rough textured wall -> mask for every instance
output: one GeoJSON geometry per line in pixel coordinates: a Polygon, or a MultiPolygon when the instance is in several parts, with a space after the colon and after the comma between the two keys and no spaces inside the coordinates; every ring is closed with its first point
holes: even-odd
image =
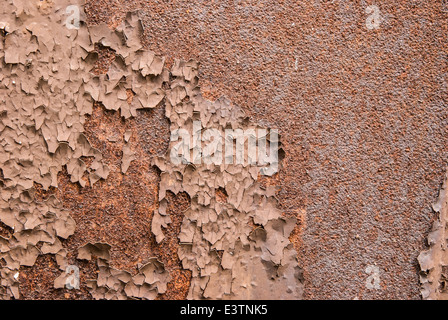
{"type": "MultiPolygon", "coordinates": [[[[104,23],[88,27],[82,18],[74,28],[65,20],[69,1],[30,2],[13,0],[4,5],[2,25],[3,73],[1,90],[2,106],[2,197],[0,218],[2,223],[0,285],[2,298],[40,298],[73,297],[66,290],[73,286],[85,296],[97,299],[135,299],[178,298],[211,299],[259,298],[298,299],[303,295],[302,279],[296,252],[288,238],[296,223],[296,218],[283,218],[273,187],[259,181],[259,173],[274,175],[267,167],[244,164],[177,163],[172,162],[173,146],[159,159],[139,151],[149,147],[138,130],[139,110],[164,106],[166,116],[170,123],[171,139],[176,130],[189,128],[195,116],[203,123],[196,130],[203,131],[247,128],[247,119],[239,108],[224,100],[215,103],[202,98],[198,82],[198,64],[177,60],[171,71],[163,67],[165,59],[143,48],[140,40],[143,30],[138,13],[128,13],[121,23],[111,29],[104,23]],[[171,219],[172,195],[187,198],[187,206],[176,219],[171,219]],[[142,182],[148,186],[155,185],[159,197],[151,190],[130,199],[131,207],[127,207],[126,192],[139,187],[142,182]],[[53,268],[58,267],[62,272],[54,279],[37,259],[46,255],[56,260],[56,264],[46,261],[53,268]],[[130,180],[123,182],[131,165],[138,160],[145,162],[140,168],[142,177],[130,172],[130,180]],[[89,275],[78,284],[72,284],[70,269],[77,277],[81,271],[89,275]],[[161,171],[159,176],[145,159],[150,159],[161,171]],[[142,211],[135,209],[136,202],[145,206],[142,211]],[[38,290],[50,279],[47,290],[38,290]],[[83,261],[91,264],[78,270],[83,261]],[[141,145],[130,142],[132,135],[141,145]],[[115,115],[116,124],[109,120],[115,115]],[[104,146],[107,140],[112,146],[104,146]]],[[[266,130],[262,138],[267,148],[272,144],[278,145],[278,137],[266,136],[266,130]]],[[[164,118],[163,114],[154,112],[153,117],[164,118]]],[[[158,152],[163,152],[163,145],[159,145],[158,152]]],[[[80,2],[76,8],[85,10],[80,2]]]]}
{"type": "Polygon", "coordinates": [[[182,2],[172,1],[144,6],[147,44],[156,52],[167,55],[172,52],[185,59],[193,58],[201,63],[201,88],[210,97],[218,97],[223,94],[246,111],[256,123],[281,129],[282,141],[286,155],[280,175],[278,192],[281,208],[285,214],[304,218],[296,242],[299,253],[299,265],[304,268],[305,298],[377,298],[420,299],[418,254],[426,245],[425,240],[435,215],[431,207],[435,201],[444,176],[447,162],[447,88],[446,83],[447,61],[447,7],[440,1],[313,1],[256,1],[182,2]],[[376,3],[383,20],[377,29],[368,29],[366,7],[376,3]],[[370,275],[365,270],[370,266],[378,266],[380,289],[369,289],[366,285],[370,275]]]}
{"type": "MultiPolygon", "coordinates": [[[[285,217],[295,217],[298,222],[289,237],[298,253],[298,266],[303,269],[303,298],[381,298],[420,299],[418,255],[425,247],[425,241],[433,221],[438,218],[431,206],[436,200],[445,172],[447,158],[446,51],[448,6],[441,1],[306,1],[159,1],[91,1],[86,2],[87,21],[92,26],[104,21],[112,28],[119,26],[129,10],[139,9],[144,31],[141,41],[146,48],[165,58],[168,69],[174,64],[174,59],[200,61],[199,74],[202,95],[212,100],[224,95],[250,116],[251,123],[268,128],[279,128],[285,157],[278,175],[260,182],[275,187],[279,208],[285,217]],[[374,3],[379,7],[380,24],[368,28],[372,13],[365,9],[374,3]],[[368,286],[373,265],[379,269],[378,286],[368,286]]],[[[154,155],[164,155],[169,142],[169,123],[163,118],[164,105],[148,111],[135,111],[134,118],[124,121],[114,112],[104,110],[108,104],[95,103],[84,124],[85,136],[101,155],[92,159],[106,164],[110,170],[108,179],[82,188],[72,183],[74,170],[63,169],[57,176],[58,189],[43,190],[41,186],[34,185],[35,196],[44,200],[58,198],[81,229],[61,242],[71,263],[76,262],[77,248],[88,242],[107,242],[111,244],[109,263],[116,269],[124,269],[135,275],[139,273],[138,265],[157,255],[172,277],[162,298],[185,298],[190,288],[191,273],[183,267],[177,255],[179,248],[178,236],[186,210],[191,206],[191,199],[183,193],[168,195],[167,211],[172,221],[165,231],[165,242],[158,243],[151,233],[152,212],[158,209],[159,173],[151,165],[154,155]],[[122,150],[130,150],[135,156],[125,175],[121,173],[122,150]],[[130,130],[129,142],[124,138],[130,130]]],[[[40,255],[33,267],[23,267],[18,280],[25,297],[91,297],[86,287],[78,291],[53,288],[53,281],[60,274],[54,256],[40,255]]],[[[105,73],[116,56],[101,44],[94,48],[100,57],[93,71],[98,74],[105,73]]],[[[80,263],[82,284],[86,277],[94,278],[104,265],[84,261],[80,263]]],[[[8,237],[15,231],[2,224],[2,235],[8,237]]],[[[133,103],[133,94],[128,92],[126,103],[133,103]]],[[[1,277],[14,283],[14,274],[1,277]]],[[[2,178],[4,185],[9,186],[9,180],[2,178]]]]}

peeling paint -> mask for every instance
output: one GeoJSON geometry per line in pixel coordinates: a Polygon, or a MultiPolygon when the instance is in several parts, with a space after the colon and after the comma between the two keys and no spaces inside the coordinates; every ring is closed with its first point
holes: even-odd
{"type": "Polygon", "coordinates": [[[437,200],[432,206],[437,215],[437,219],[433,223],[432,229],[427,238],[427,242],[429,249],[422,251],[418,257],[418,261],[421,269],[420,276],[422,298],[426,300],[448,300],[448,262],[447,237],[448,199],[448,170],[447,172],[437,200]]]}
{"type": "MultiPolygon", "coordinates": [[[[301,272],[297,260],[297,254],[288,238],[296,223],[296,218],[283,218],[281,211],[277,209],[278,201],[275,196],[274,187],[263,188],[257,180],[261,167],[248,164],[203,164],[184,163],[172,164],[169,150],[166,156],[156,159],[154,163],[161,171],[161,178],[159,194],[160,206],[153,219],[152,230],[159,242],[164,239],[163,230],[170,222],[170,218],[166,213],[166,204],[165,195],[167,191],[176,193],[185,191],[191,198],[191,208],[186,211],[179,237],[180,245],[178,253],[184,267],[192,271],[193,277],[188,299],[269,299],[274,296],[279,299],[300,299],[303,291],[301,272]],[[227,196],[225,204],[216,195],[217,190],[224,190],[227,196]],[[252,220],[255,224],[255,229],[249,225],[252,220]]],[[[223,97],[212,103],[201,96],[198,84],[198,64],[193,61],[176,60],[170,74],[175,77],[167,91],[166,116],[171,120],[171,132],[181,129],[187,129],[193,137],[195,130],[215,129],[222,132],[225,128],[240,128],[245,129],[250,125],[242,111],[223,97]],[[196,129],[192,122],[200,119],[202,127],[196,129]]],[[[174,147],[175,142],[171,142],[170,149],[174,147]]],[[[192,145],[190,151],[194,153],[192,145]]]]}
{"type": "MultiPolygon", "coordinates": [[[[100,102],[108,110],[118,111],[124,119],[137,116],[136,109],[154,108],[165,101],[166,113],[173,130],[180,127],[190,129],[194,118],[200,118],[205,128],[243,128],[249,124],[242,111],[224,98],[214,102],[202,98],[198,84],[198,62],[176,60],[171,72],[163,66],[166,59],[142,48],[139,38],[143,27],[137,13],[129,13],[119,26],[111,30],[105,23],[88,27],[82,14],[72,27],[67,27],[67,8],[74,3],[64,0],[39,2],[10,0],[2,7],[1,16],[9,19],[1,23],[0,56],[3,71],[0,77],[0,114],[2,186],[0,221],[12,230],[8,237],[0,236],[0,257],[5,263],[0,266],[0,294],[2,299],[19,298],[18,276],[21,266],[33,266],[39,255],[54,255],[59,268],[64,271],[67,266],[67,253],[60,241],[74,235],[76,226],[74,221],[53,194],[41,203],[34,198],[35,184],[41,185],[44,191],[58,187],[57,175],[65,168],[72,182],[84,188],[89,180],[90,187],[101,179],[107,179],[110,171],[100,151],[92,147],[84,133],[85,116],[91,114],[93,102],[100,102]],[[99,44],[115,55],[106,75],[91,73],[97,60],[95,49],[99,44]],[[168,84],[166,95],[162,84],[168,84]]],[[[185,269],[191,271],[192,277],[188,299],[268,299],[274,295],[280,299],[297,299],[302,297],[302,273],[297,262],[297,254],[288,238],[296,224],[295,218],[283,218],[272,186],[265,187],[257,181],[260,167],[244,165],[173,165],[168,155],[154,160],[154,164],[162,171],[159,192],[159,208],[152,219],[152,230],[158,242],[164,239],[164,230],[172,222],[167,212],[167,192],[186,192],[191,200],[190,208],[185,212],[180,232],[178,255],[185,269]],[[226,196],[216,197],[218,190],[226,196]]],[[[87,283],[94,299],[155,299],[165,293],[171,278],[163,264],[154,257],[139,265],[137,275],[110,267],[110,245],[106,243],[88,243],[78,249],[78,260],[97,260],[98,276],[87,283]]],[[[126,131],[121,170],[125,174],[135,157],[129,144],[131,132],[126,131]]],[[[62,273],[54,282],[55,289],[64,287],[68,274],[62,273]]]]}

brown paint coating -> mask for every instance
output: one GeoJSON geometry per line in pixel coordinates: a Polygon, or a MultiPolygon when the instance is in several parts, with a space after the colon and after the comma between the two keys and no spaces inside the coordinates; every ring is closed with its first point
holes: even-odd
{"type": "MultiPolygon", "coordinates": [[[[66,170],[59,174],[58,189],[51,187],[49,191],[43,190],[42,186],[35,183],[35,200],[40,202],[55,194],[62,201],[64,208],[70,211],[77,224],[76,233],[63,243],[68,252],[69,263],[79,264],[79,260],[75,260],[78,248],[88,242],[105,242],[112,244],[111,257],[111,267],[128,271],[132,274],[136,273],[137,265],[154,256],[161,260],[172,275],[173,281],[168,284],[168,291],[163,295],[162,299],[184,299],[189,286],[189,271],[180,270],[180,263],[176,255],[177,234],[172,232],[181,225],[175,223],[169,228],[172,235],[160,246],[156,245],[150,230],[152,213],[156,206],[159,178],[157,173],[150,163],[153,156],[164,152],[167,147],[168,122],[164,116],[164,109],[159,107],[148,112],[138,110],[137,117],[129,121],[122,120],[117,112],[105,110],[99,103],[95,103],[92,114],[87,116],[84,126],[86,136],[92,146],[101,152],[111,169],[110,175],[106,181],[97,182],[92,189],[87,176],[82,177],[87,186],[82,188],[77,184],[72,184],[66,170]],[[130,147],[136,158],[125,175],[121,173],[122,150],[124,143],[124,136],[130,132],[130,147]]],[[[86,278],[81,276],[81,285],[82,295],[68,295],[66,289],[54,289],[50,284],[56,276],[41,273],[52,264],[46,259],[38,259],[33,267],[24,269],[24,276],[20,278],[20,287],[26,298],[40,299],[79,298],[90,298],[86,286],[86,278]],[[30,291],[36,286],[37,278],[45,288],[38,296],[30,291]]],[[[95,44],[98,60],[91,71],[95,74],[105,74],[115,58],[113,50],[95,44]]],[[[182,196],[172,198],[175,209],[183,208],[185,202],[182,196]]],[[[81,157],[89,168],[93,160],[89,157],[81,157]]],[[[132,102],[133,93],[128,92],[128,103],[132,102]]],[[[81,275],[88,270],[80,267],[81,275]]],[[[57,268],[51,273],[59,275],[57,268]]],[[[96,275],[91,275],[88,279],[95,279],[96,275]]],[[[88,264],[95,265],[92,261],[88,264]]]]}

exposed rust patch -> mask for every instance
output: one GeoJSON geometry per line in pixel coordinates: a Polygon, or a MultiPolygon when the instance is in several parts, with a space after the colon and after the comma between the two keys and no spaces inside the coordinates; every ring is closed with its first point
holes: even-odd
{"type": "Polygon", "coordinates": [[[94,66],[90,72],[91,72],[97,75],[106,73],[113,61],[115,60],[116,56],[114,50],[111,49],[107,47],[105,47],[99,44],[95,44],[95,52],[98,56],[96,62],[94,66]]]}
{"type": "Polygon", "coordinates": [[[216,201],[220,203],[226,203],[227,201],[228,195],[225,189],[221,187],[217,189],[216,188],[215,193],[216,201]]]}
{"type": "Polygon", "coordinates": [[[50,186],[48,190],[45,190],[42,186],[42,185],[38,183],[34,183],[34,199],[39,202],[42,202],[46,200],[52,195],[53,195],[57,192],[57,188],[50,186]]]}
{"type": "Polygon", "coordinates": [[[0,236],[5,237],[3,238],[9,239],[13,233],[13,231],[10,227],[6,225],[2,222],[0,222],[0,236]]]}

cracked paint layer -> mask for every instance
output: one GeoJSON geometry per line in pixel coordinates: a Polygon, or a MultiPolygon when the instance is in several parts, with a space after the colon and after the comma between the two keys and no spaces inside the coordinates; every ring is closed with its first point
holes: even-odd
{"type": "MultiPolygon", "coordinates": [[[[197,164],[181,161],[177,165],[172,162],[170,151],[174,149],[177,142],[172,141],[166,156],[156,159],[154,163],[161,171],[161,178],[159,196],[160,205],[154,216],[152,230],[159,242],[164,238],[163,230],[170,222],[170,218],[166,213],[165,192],[186,192],[191,198],[191,207],[186,211],[179,236],[180,244],[178,253],[184,267],[192,272],[192,281],[188,298],[193,299],[295,299],[301,298],[303,289],[301,272],[297,260],[297,254],[288,238],[296,223],[296,218],[284,218],[277,208],[278,203],[273,185],[263,188],[257,180],[261,168],[247,163],[239,164],[197,164]],[[225,203],[217,194],[217,190],[224,190],[227,196],[225,203]]],[[[193,61],[176,60],[171,71],[172,80],[166,94],[166,115],[170,120],[172,133],[182,129],[187,129],[194,138],[199,132],[212,129],[222,132],[227,128],[245,130],[251,128],[243,112],[223,97],[212,103],[201,96],[198,84],[198,64],[193,61]],[[193,120],[200,120],[201,128],[194,127],[193,120]]],[[[195,146],[191,146],[187,153],[193,153],[195,146]]]]}
{"type": "MultiPolygon", "coordinates": [[[[72,236],[76,227],[75,222],[53,195],[41,203],[34,198],[37,183],[45,190],[58,187],[57,174],[66,169],[72,183],[79,183],[81,187],[94,184],[101,179],[107,179],[110,171],[99,151],[91,146],[84,132],[85,116],[91,114],[93,102],[99,102],[108,110],[119,112],[124,119],[137,116],[137,109],[156,107],[165,101],[166,113],[172,128],[190,128],[193,117],[200,117],[205,128],[247,127],[248,123],[242,112],[225,99],[212,102],[203,99],[199,92],[197,62],[177,60],[170,72],[164,66],[165,59],[143,48],[139,40],[142,24],[136,13],[130,13],[113,31],[104,24],[87,26],[81,13],[79,28],[67,28],[66,8],[74,3],[65,0],[49,1],[30,1],[8,0],[1,10],[0,57],[3,71],[0,77],[0,130],[1,134],[0,153],[1,180],[0,221],[11,231],[0,239],[0,295],[2,299],[19,298],[18,276],[21,266],[33,266],[39,255],[53,254],[61,271],[67,267],[66,251],[59,240],[72,236]],[[106,74],[92,74],[97,58],[94,48],[99,45],[109,49],[115,56],[106,74]],[[162,84],[168,84],[166,95],[162,84]]],[[[158,210],[153,214],[152,229],[159,243],[164,237],[164,229],[171,222],[167,213],[167,192],[186,192],[191,200],[190,208],[185,212],[180,231],[178,255],[185,269],[191,271],[192,279],[188,298],[238,299],[296,299],[302,297],[302,273],[297,262],[297,254],[288,238],[296,224],[295,218],[283,218],[272,186],[264,187],[258,181],[258,167],[231,165],[209,166],[173,165],[167,157],[153,160],[161,172],[158,210]],[[216,197],[221,191],[225,196],[216,197]]],[[[110,245],[106,243],[88,243],[78,249],[78,260],[96,260],[98,269],[97,278],[87,282],[94,299],[154,299],[165,293],[171,277],[155,256],[139,266],[136,274],[110,267],[110,245]]],[[[125,174],[135,157],[128,143],[132,133],[125,132],[121,170],[125,174]]],[[[55,288],[64,287],[67,275],[63,273],[54,281],[55,288]]]]}
{"type": "Polygon", "coordinates": [[[439,197],[432,207],[436,214],[436,220],[433,222],[432,229],[427,238],[427,242],[429,249],[422,251],[418,257],[418,261],[421,269],[420,276],[422,298],[426,300],[448,300],[448,263],[447,236],[448,200],[448,188],[447,184],[448,178],[448,170],[444,177],[444,181],[439,193],[439,197]]]}
{"type": "MultiPolygon", "coordinates": [[[[54,254],[61,270],[65,270],[67,264],[65,260],[66,252],[62,247],[59,238],[65,239],[74,233],[75,222],[54,196],[41,203],[34,199],[35,183],[41,184],[44,190],[57,186],[57,175],[65,167],[72,182],[85,186],[88,178],[91,185],[108,177],[109,169],[103,162],[102,154],[92,147],[84,134],[85,115],[91,114],[94,101],[101,102],[108,110],[119,110],[123,118],[135,117],[137,109],[156,107],[164,97],[162,89],[164,60],[153,53],[142,49],[138,36],[142,28],[136,13],[130,13],[119,27],[112,31],[104,24],[88,27],[81,16],[79,29],[68,28],[65,24],[67,6],[73,5],[73,1],[6,1],[1,10],[1,48],[2,72],[0,76],[0,130],[1,134],[0,155],[0,164],[2,175],[2,190],[0,204],[0,221],[13,230],[9,236],[0,238],[1,246],[0,260],[4,261],[0,270],[1,276],[2,298],[20,298],[17,274],[21,266],[32,266],[39,254],[54,254]],[[117,56],[106,75],[96,75],[90,72],[96,60],[94,48],[97,43],[113,50],[117,56]],[[127,90],[131,90],[134,96],[130,104],[128,101],[127,90]],[[93,159],[88,167],[82,159],[87,157],[93,159]]],[[[123,150],[123,172],[133,158],[126,146],[123,150]]]]}

